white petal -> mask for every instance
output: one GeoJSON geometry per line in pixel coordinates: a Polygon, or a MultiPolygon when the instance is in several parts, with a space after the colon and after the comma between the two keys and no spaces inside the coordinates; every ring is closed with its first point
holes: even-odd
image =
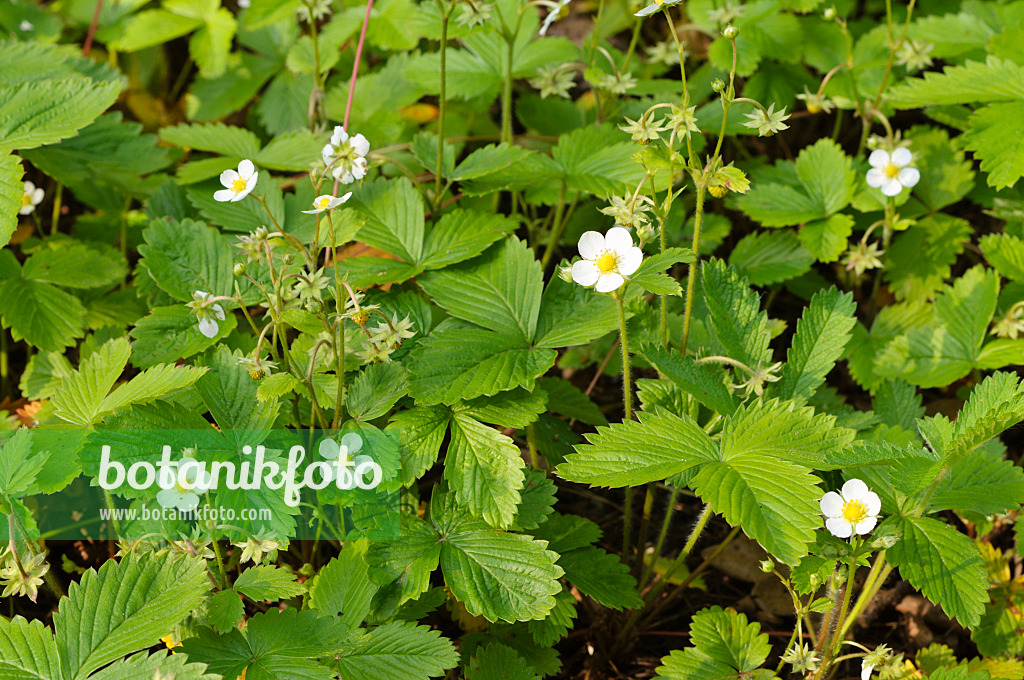
{"type": "Polygon", "coordinates": [[[611,272],[600,276],[595,287],[596,292],[611,292],[619,289],[624,284],[625,280],[619,273],[611,272]]]}
{"type": "Polygon", "coordinates": [[[883,149],[877,149],[870,154],[868,161],[870,166],[876,168],[881,168],[890,162],[890,156],[888,152],[883,149]]]}
{"type": "Polygon", "coordinates": [[[867,534],[874,528],[877,523],[877,517],[869,517],[857,523],[854,528],[855,532],[859,535],[867,534]]]}
{"type": "Polygon", "coordinates": [[[157,493],[156,500],[162,507],[167,508],[175,507],[177,503],[179,495],[175,488],[168,489],[163,489],[157,493]]]}
{"type": "Polygon", "coordinates": [[[41,188],[36,188],[31,194],[31,201],[33,205],[37,205],[43,200],[44,196],[44,190],[41,188]]]}
{"type": "Polygon", "coordinates": [[[222,172],[220,176],[220,181],[223,186],[230,189],[232,186],[234,181],[239,179],[239,174],[235,170],[229,169],[222,172]]]}
{"type": "Polygon", "coordinates": [[[358,434],[349,432],[342,437],[341,444],[346,447],[350,453],[354,453],[360,450],[363,445],[362,437],[358,434]]]}
{"type": "Polygon", "coordinates": [[[258,180],[258,172],[254,172],[247,180],[245,193],[246,195],[250,192],[256,187],[258,180]]]}
{"type": "Polygon", "coordinates": [[[854,500],[864,502],[864,498],[870,491],[866,484],[861,480],[856,477],[845,482],[841,490],[841,494],[844,500],[848,502],[854,500]]]}
{"type": "Polygon", "coordinates": [[[352,138],[351,143],[353,148],[359,156],[366,156],[370,149],[369,141],[361,134],[357,134],[352,138]]]}
{"type": "Polygon", "coordinates": [[[578,247],[581,257],[590,260],[596,259],[605,247],[605,237],[597,231],[587,231],[579,238],[578,247]]]}
{"type": "Polygon", "coordinates": [[[339,146],[348,139],[348,135],[343,126],[336,126],[330,140],[332,145],[339,146]]]}
{"type": "Polygon", "coordinates": [[[652,14],[656,12],[660,9],[660,6],[656,4],[652,4],[643,8],[633,15],[639,17],[644,17],[652,14]]]}
{"type": "Polygon", "coordinates": [[[897,178],[887,179],[882,185],[881,188],[882,193],[886,196],[891,197],[898,195],[902,190],[903,186],[897,178]]]}
{"type": "Polygon", "coordinates": [[[323,147],[322,152],[322,158],[325,165],[329,165],[331,161],[334,157],[334,148],[332,144],[328,144],[323,147]]]}
{"type": "Polygon", "coordinates": [[[199,503],[199,495],[189,492],[188,493],[182,494],[178,501],[177,506],[180,511],[190,511],[195,509],[199,503]]]}
{"type": "Polygon", "coordinates": [[[822,512],[826,517],[835,518],[842,516],[842,510],[844,502],[842,497],[834,491],[830,491],[824,495],[820,501],[820,508],[822,512]]]}
{"type": "Polygon", "coordinates": [[[365,175],[368,167],[364,158],[358,158],[353,163],[351,172],[355,179],[362,179],[365,175]]]}
{"type": "Polygon", "coordinates": [[[908,166],[911,162],[913,157],[911,152],[906,148],[902,147],[894,150],[890,157],[891,162],[900,167],[908,166]]]}
{"type": "Polygon", "coordinates": [[[199,330],[206,338],[213,338],[218,334],[219,326],[216,321],[209,319],[203,319],[199,321],[199,330]]]}
{"type": "Polygon", "coordinates": [[[874,669],[874,665],[865,664],[862,662],[861,680],[868,680],[870,677],[874,669]]]}
{"type": "Polygon", "coordinates": [[[918,182],[920,178],[920,172],[915,168],[905,167],[900,170],[897,178],[902,185],[909,188],[915,186],[918,182]]]}
{"type": "Polygon", "coordinates": [[[866,175],[866,182],[870,187],[877,188],[881,186],[886,181],[886,176],[882,169],[876,168],[871,168],[866,175]]]}
{"type": "Polygon", "coordinates": [[[609,229],[605,236],[605,240],[606,248],[613,250],[621,257],[634,245],[629,231],[622,227],[614,227],[609,229]]]}
{"type": "Polygon", "coordinates": [[[600,272],[591,260],[580,260],[573,264],[571,273],[573,281],[583,286],[588,287],[593,286],[597,281],[600,276],[600,272]]]}
{"type": "Polygon", "coordinates": [[[203,300],[204,300],[210,297],[210,293],[204,291],[196,290],[195,293],[197,295],[202,296],[203,300]]]}
{"type": "Polygon", "coordinates": [[[255,171],[255,167],[251,160],[245,159],[240,162],[238,168],[238,174],[247,181],[249,177],[254,175],[255,171]]]}
{"type": "Polygon", "coordinates": [[[643,259],[643,251],[638,247],[633,246],[620,255],[620,257],[617,268],[618,273],[627,276],[632,275],[639,267],[643,259]]]}
{"type": "Polygon", "coordinates": [[[344,203],[348,201],[351,197],[352,196],[352,192],[348,192],[339,198],[340,203],[344,203]]]}
{"type": "Polygon", "coordinates": [[[213,196],[216,201],[221,202],[230,202],[234,200],[236,194],[230,189],[223,189],[215,192],[213,196]]]}
{"type": "Polygon", "coordinates": [[[826,527],[832,534],[838,538],[849,538],[852,534],[852,526],[848,521],[843,518],[828,518],[826,521],[826,527]]]}
{"type": "Polygon", "coordinates": [[[220,305],[215,303],[212,307],[215,313],[216,317],[220,320],[225,320],[225,313],[223,307],[220,305]]]}
{"type": "Polygon", "coordinates": [[[302,213],[309,214],[318,214],[324,211],[323,209],[316,209],[312,210],[307,210],[301,211],[302,213]]]}
{"type": "Polygon", "coordinates": [[[881,507],[881,502],[879,497],[875,492],[868,491],[861,500],[864,503],[869,515],[874,516],[879,514],[881,507]]]}
{"type": "Polygon", "coordinates": [[[26,215],[30,214],[35,211],[35,206],[30,204],[28,205],[23,205],[19,210],[19,215],[26,215]]]}
{"type": "Polygon", "coordinates": [[[332,439],[326,439],[321,441],[318,448],[319,455],[324,458],[330,460],[337,459],[340,453],[340,448],[338,443],[332,439]]]}
{"type": "Polygon", "coordinates": [[[30,181],[26,181],[22,184],[24,184],[24,193],[29,194],[33,193],[35,189],[34,183],[30,181]]]}

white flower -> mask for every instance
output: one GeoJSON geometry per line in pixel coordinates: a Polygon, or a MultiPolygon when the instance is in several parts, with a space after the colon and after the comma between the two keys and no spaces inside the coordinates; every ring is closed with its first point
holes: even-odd
{"type": "Polygon", "coordinates": [[[220,175],[220,182],[227,188],[214,193],[214,199],[221,202],[237,202],[246,197],[256,186],[258,174],[252,162],[246,159],[239,163],[238,171],[226,170],[220,175]]]}
{"type": "Polygon", "coordinates": [[[681,0],[655,0],[652,4],[648,5],[635,13],[635,16],[644,17],[653,14],[661,9],[678,3],[681,0]]]}
{"type": "Polygon", "coordinates": [[[618,290],[625,282],[624,277],[633,274],[639,267],[644,257],[641,249],[633,245],[632,237],[627,229],[620,227],[613,227],[604,235],[594,231],[585,232],[579,240],[578,249],[583,259],[574,263],[571,273],[575,282],[586,287],[594,286],[596,291],[604,293],[618,290]]]}
{"type": "Polygon", "coordinates": [[[353,192],[349,192],[340,197],[335,197],[329,194],[318,196],[313,202],[314,210],[300,211],[307,214],[317,214],[327,210],[331,210],[345,203],[351,196],[353,192]]]}
{"type": "Polygon", "coordinates": [[[36,187],[31,181],[25,181],[24,188],[19,215],[27,215],[32,213],[43,199],[44,195],[44,189],[36,187]]]}
{"type": "Polygon", "coordinates": [[[832,491],[826,493],[820,501],[821,512],[826,516],[826,528],[837,538],[848,538],[855,534],[862,535],[868,533],[875,527],[881,503],[878,495],[868,489],[867,485],[859,479],[851,479],[845,483],[839,493],[832,491]]]}
{"type": "Polygon", "coordinates": [[[208,338],[213,338],[219,333],[219,326],[218,321],[225,320],[225,312],[220,304],[206,302],[213,296],[206,292],[196,290],[193,294],[193,302],[187,304],[199,318],[199,329],[202,334],[208,338]]]}
{"type": "Polygon", "coordinates": [[[350,432],[342,436],[340,444],[335,439],[325,439],[320,443],[318,448],[320,456],[329,460],[335,460],[342,456],[347,459],[349,455],[357,452],[362,448],[363,442],[362,438],[358,433],[350,432]]]}
{"type": "Polygon", "coordinates": [[[238,0],[237,3],[239,8],[242,9],[246,9],[250,7],[250,0],[238,0]]]}
{"type": "Polygon", "coordinates": [[[34,25],[30,21],[26,20],[22,20],[19,25],[19,30],[26,32],[34,30],[34,25]]]}
{"type": "MultiPolygon", "coordinates": [[[[157,502],[164,508],[176,508],[181,511],[187,512],[196,509],[199,503],[199,494],[207,492],[212,485],[212,476],[203,469],[201,475],[199,465],[193,463],[185,474],[185,480],[193,488],[185,489],[175,478],[175,484],[170,488],[163,489],[157,493],[157,502]]],[[[194,458],[186,456],[177,465],[183,464],[187,462],[195,462],[194,458]]]]}
{"type": "Polygon", "coordinates": [[[544,36],[552,24],[562,16],[562,11],[569,6],[571,0],[559,0],[551,9],[545,18],[543,23],[538,33],[540,36],[544,36]]]}
{"type": "Polygon", "coordinates": [[[874,666],[866,663],[866,658],[862,663],[861,676],[861,680],[869,680],[870,677],[874,669],[874,666]]]}
{"type": "Polygon", "coordinates": [[[364,177],[367,170],[367,162],[364,157],[369,153],[370,146],[368,141],[361,133],[350,137],[343,126],[336,126],[329,142],[322,150],[322,158],[325,164],[331,168],[334,178],[343,184],[348,184],[364,177]]]}
{"type": "Polygon", "coordinates": [[[870,154],[868,161],[871,167],[866,176],[867,185],[874,188],[880,188],[883,194],[890,197],[898,195],[904,187],[910,188],[916,185],[921,177],[918,169],[907,167],[911,162],[913,157],[909,150],[901,147],[894,150],[891,154],[883,149],[877,149],[870,154]]]}

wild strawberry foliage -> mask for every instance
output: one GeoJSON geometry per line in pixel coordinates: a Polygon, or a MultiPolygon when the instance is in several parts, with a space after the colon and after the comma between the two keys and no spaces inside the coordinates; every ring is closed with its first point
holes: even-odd
{"type": "Polygon", "coordinates": [[[1024,680],[1023,477],[1019,424],[1024,410],[1024,102],[1024,1],[656,0],[648,6],[626,0],[66,0],[58,3],[0,0],[0,507],[0,678],[52,680],[373,680],[657,677],[672,680],[868,677],[1024,680]],[[763,631],[755,609],[738,612],[714,565],[731,543],[745,542],[764,552],[759,565],[793,606],[763,631]],[[889,633],[894,616],[879,592],[902,580],[948,616],[949,646],[889,633]]]}

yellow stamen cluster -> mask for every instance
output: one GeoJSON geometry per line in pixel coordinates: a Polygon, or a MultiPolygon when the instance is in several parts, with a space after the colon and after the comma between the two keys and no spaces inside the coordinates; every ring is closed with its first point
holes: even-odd
{"type": "Polygon", "coordinates": [[[900,171],[900,168],[894,164],[890,163],[887,163],[884,169],[884,172],[888,177],[893,178],[897,177],[900,171]]]}
{"type": "Polygon", "coordinates": [[[596,267],[600,273],[607,274],[615,271],[618,265],[618,257],[613,253],[609,251],[604,251],[594,262],[596,267]]]}
{"type": "Polygon", "coordinates": [[[852,500],[845,503],[842,510],[843,517],[852,524],[856,524],[868,518],[868,512],[866,507],[860,500],[852,500]]]}
{"type": "Polygon", "coordinates": [[[247,184],[245,180],[240,178],[233,181],[231,189],[236,193],[241,193],[247,188],[247,184]]]}

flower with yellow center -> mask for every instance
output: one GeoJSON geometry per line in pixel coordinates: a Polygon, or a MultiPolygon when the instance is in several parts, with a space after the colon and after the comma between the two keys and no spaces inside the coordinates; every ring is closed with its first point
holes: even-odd
{"type": "MultiPolygon", "coordinates": [[[[199,464],[192,456],[184,456],[181,460],[172,464],[179,469],[188,465],[183,475],[178,474],[178,470],[174,471],[173,487],[163,488],[157,493],[157,503],[164,508],[176,508],[180,511],[187,512],[195,510],[199,504],[199,494],[204,493],[212,488],[212,476],[206,471],[205,464],[199,464]],[[182,485],[182,475],[186,484],[190,489],[182,485]]],[[[160,480],[161,486],[165,486],[168,481],[166,475],[162,475],[160,480]]]]}
{"type": "Polygon", "coordinates": [[[633,245],[632,237],[627,229],[620,227],[613,227],[604,235],[594,231],[585,232],[581,237],[578,245],[580,254],[583,259],[574,263],[571,271],[572,279],[577,283],[586,287],[593,287],[597,292],[608,293],[619,289],[625,282],[625,277],[633,274],[639,267],[644,256],[640,248],[633,245]]]}
{"type": "Polygon", "coordinates": [[[868,162],[871,167],[866,176],[866,181],[869,186],[875,188],[880,188],[884,195],[890,197],[898,195],[905,188],[911,188],[917,184],[920,178],[920,173],[916,168],[908,167],[913,158],[912,154],[907,148],[901,147],[889,152],[883,149],[876,149],[869,157],[868,162]]]}
{"type": "Polygon", "coordinates": [[[24,189],[21,204],[19,211],[19,215],[28,215],[35,211],[37,207],[44,197],[44,189],[35,187],[32,182],[26,181],[24,184],[24,189]]]}
{"type": "Polygon", "coordinates": [[[681,0],[655,0],[634,14],[638,17],[644,17],[653,14],[661,9],[678,3],[681,0]]]}
{"type": "Polygon", "coordinates": [[[256,186],[258,174],[251,160],[244,160],[239,163],[238,170],[225,170],[220,176],[220,180],[225,189],[214,192],[214,199],[220,202],[237,202],[246,197],[256,186]]]}
{"type": "Polygon", "coordinates": [[[862,480],[854,478],[846,482],[839,493],[832,491],[825,494],[820,502],[821,511],[826,517],[826,528],[837,538],[849,538],[855,534],[860,535],[867,534],[875,527],[881,504],[879,496],[870,490],[862,480]]]}
{"type": "Polygon", "coordinates": [[[352,183],[364,177],[367,170],[367,162],[365,158],[371,148],[367,139],[361,134],[350,136],[343,126],[336,126],[328,144],[322,148],[322,160],[331,171],[335,179],[344,184],[352,183]]]}
{"type": "Polygon", "coordinates": [[[340,197],[335,197],[331,194],[327,194],[319,196],[313,201],[314,209],[301,212],[308,214],[317,214],[328,210],[332,210],[346,202],[352,196],[352,192],[349,192],[340,197]]]}

